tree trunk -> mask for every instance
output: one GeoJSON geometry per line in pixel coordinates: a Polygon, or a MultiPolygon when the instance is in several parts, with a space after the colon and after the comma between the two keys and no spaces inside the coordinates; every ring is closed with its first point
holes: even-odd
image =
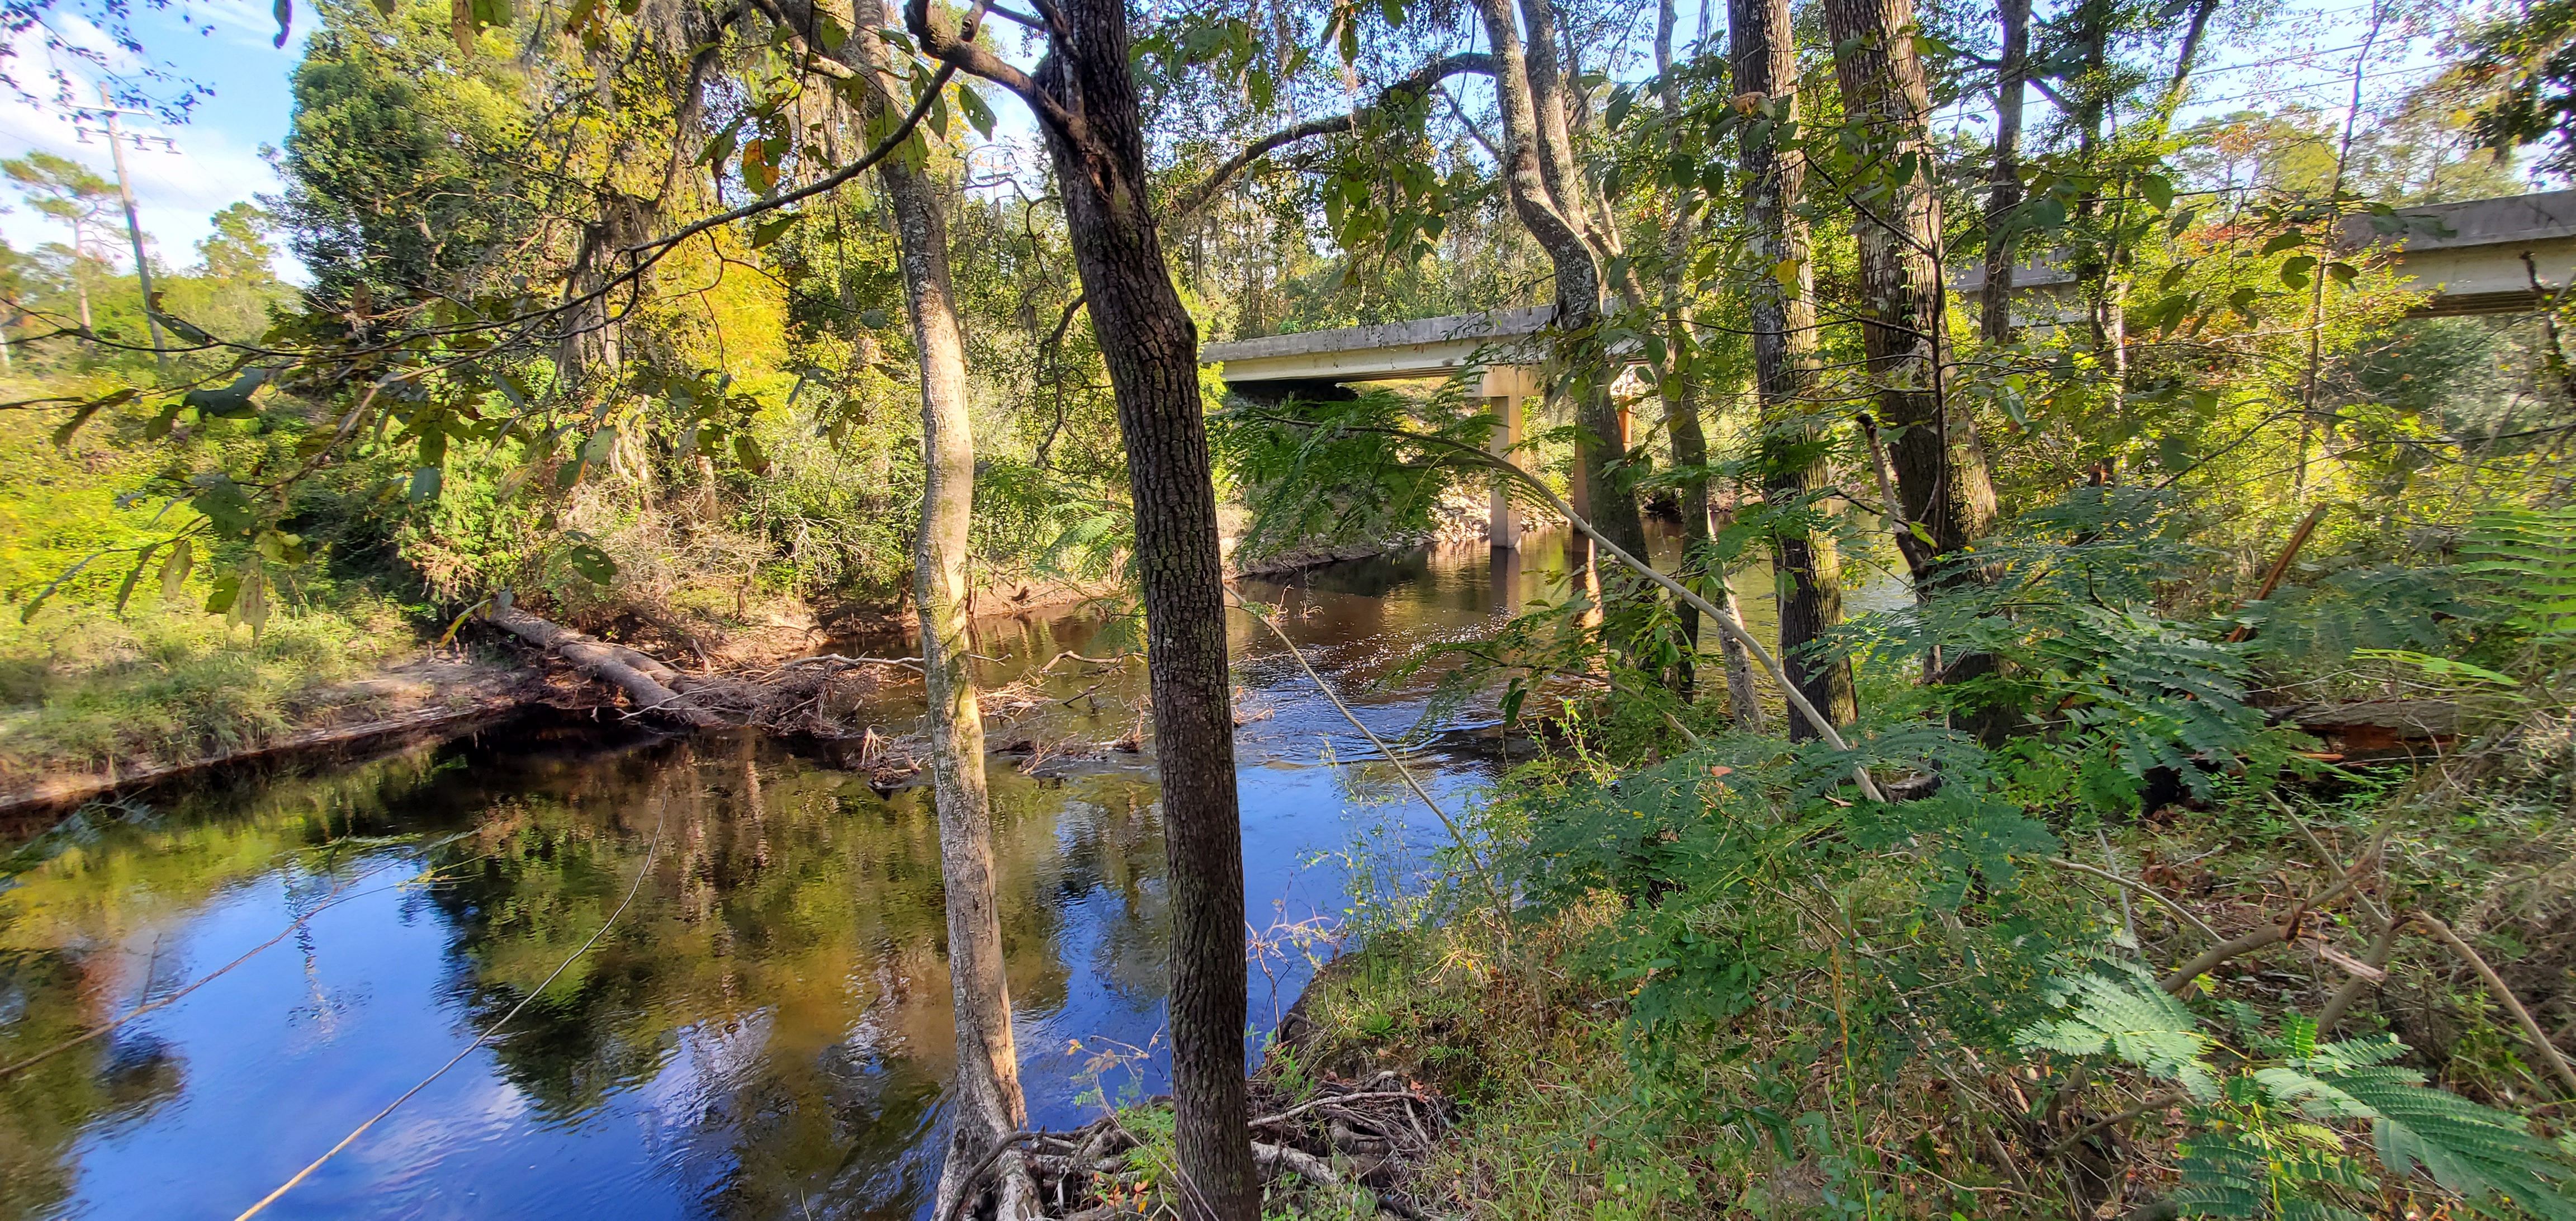
{"type": "Polygon", "coordinates": [[[1608,391],[1607,355],[1600,337],[1602,270],[1573,207],[1579,204],[1579,178],[1571,181],[1577,200],[1563,200],[1551,190],[1538,106],[1533,100],[1532,71],[1509,0],[1478,0],[1493,52],[1496,88],[1504,131],[1504,179],[1516,213],[1549,258],[1554,275],[1557,326],[1565,337],[1560,352],[1565,362],[1579,430],[1578,455],[1590,519],[1615,545],[1643,555],[1644,531],[1632,484],[1618,468],[1624,453],[1617,411],[1608,391]]]}
{"type": "Polygon", "coordinates": [[[1997,93],[1997,123],[1986,217],[1985,284],[1980,313],[1980,335],[1988,345],[2006,345],[2011,339],[2011,298],[2015,273],[2015,241],[2007,226],[2007,216],[2025,196],[2020,175],[2019,148],[2026,101],[2031,0],[2000,0],[2001,43],[1997,93]]]}
{"type": "MultiPolygon", "coordinates": [[[[1124,0],[1064,0],[1057,9],[1076,38],[1056,37],[1037,72],[1014,87],[1037,108],[1063,199],[1070,241],[1116,402],[1130,474],[1170,885],[1172,956],[1169,1008],[1179,1170],[1191,1187],[1180,1196],[1185,1216],[1213,1221],[1254,1221],[1260,1204],[1249,1138],[1244,1040],[1247,1016],[1244,896],[1225,614],[1214,489],[1198,380],[1196,328],[1172,284],[1150,203],[1143,137],[1124,0]]],[[[932,30],[924,2],[908,10],[916,38],[932,30]]],[[[934,36],[931,45],[951,55],[989,55],[934,36]]],[[[1016,76],[1005,64],[978,58],[977,72],[1016,76]]]]}
{"type": "MultiPolygon", "coordinates": [[[[1740,138],[1747,218],[1748,310],[1767,461],[1765,498],[1784,503],[1803,498],[1830,481],[1816,426],[1805,420],[1817,372],[1813,270],[1806,226],[1794,210],[1804,193],[1805,165],[1800,151],[1779,144],[1770,125],[1797,118],[1797,79],[1788,0],[1730,0],[1731,53],[1739,100],[1758,105],[1771,123],[1746,124],[1740,138]]],[[[1808,647],[1840,619],[1839,561],[1830,534],[1785,528],[1773,534],[1782,667],[1790,680],[1827,719],[1844,724],[1857,714],[1849,664],[1818,661],[1808,647]]],[[[1788,727],[1793,738],[1816,737],[1814,729],[1793,716],[1788,727]]]]}
{"type": "Polygon", "coordinates": [[[951,32],[932,19],[928,0],[908,0],[905,23],[919,46],[948,64],[1005,85],[1031,106],[1043,130],[1065,209],[1069,239],[1114,395],[1129,467],[1164,820],[1172,926],[1170,1014],[1178,1166],[1190,1189],[1181,1196],[1184,1216],[1211,1221],[1255,1221],[1260,1203],[1250,1148],[1245,1069],[1246,983],[1245,912],[1224,600],[1213,482],[1198,383],[1196,330],[1171,281],[1153,216],[1124,0],[1063,0],[1049,12],[1049,51],[1035,74],[1025,73],[977,43],[972,24],[951,32]]]}
{"type": "MultiPolygon", "coordinates": [[[[980,706],[970,664],[967,557],[975,470],[964,361],[945,246],[945,229],[932,183],[901,158],[888,158],[879,171],[896,224],[898,251],[922,374],[922,448],[925,479],[920,528],[914,545],[915,587],[931,733],[931,770],[938,818],[958,1061],[952,1088],[957,1118],[937,1198],[943,1215],[966,1185],[960,1178],[1000,1140],[1024,1127],[1027,1113],[1018,1075],[1000,924],[980,706]]],[[[1024,1170],[1002,1177],[1004,1218],[1040,1216],[1033,1185],[1024,1170]]]]}
{"type": "MultiPolygon", "coordinates": [[[[974,484],[974,458],[965,364],[938,185],[906,157],[889,157],[878,171],[892,218],[922,385],[922,451],[925,482],[914,552],[914,581],[929,716],[933,794],[938,819],[957,1061],[951,1088],[955,1118],[935,1200],[938,1216],[954,1215],[957,1199],[980,1188],[965,1177],[998,1143],[1026,1125],[1026,1105],[1019,1079],[1000,923],[980,704],[969,661],[971,618],[967,567],[974,484]]],[[[840,47],[870,79],[869,118],[881,120],[902,95],[872,31],[885,21],[878,0],[857,0],[857,34],[840,47]]],[[[1006,1156],[1001,1163],[999,1219],[1019,1221],[1043,1215],[1026,1162],[1006,1156]]]]}
{"type": "Polygon", "coordinates": [[[513,605],[495,608],[486,615],[489,623],[559,656],[586,676],[615,686],[625,692],[637,711],[677,720],[692,727],[709,728],[724,725],[723,718],[694,704],[680,688],[687,686],[685,678],[656,659],[633,649],[603,642],[581,632],[534,615],[513,605]]]}
{"type": "MultiPolygon", "coordinates": [[[[1660,390],[1674,465],[1684,471],[1678,489],[1684,539],[1683,580],[1705,585],[1705,565],[1701,563],[1711,539],[1707,444],[1700,420],[1697,387],[1685,374],[1694,337],[1685,318],[1683,284],[1692,249],[1694,190],[1677,186],[1665,227],[1661,287],[1668,363],[1660,390]]],[[[1677,0],[1660,0],[1654,49],[1664,117],[1676,133],[1683,121],[1680,85],[1675,77],[1672,47],[1677,21],[1677,0]]],[[[1702,625],[1695,609],[1680,610],[1687,646],[1676,678],[1685,703],[1693,698],[1702,625]]],[[[1723,587],[1712,601],[1723,605],[1723,587]]]]}
{"type": "Polygon", "coordinates": [[[1855,226],[1864,299],[1861,324],[1864,354],[1888,440],[1903,517],[1930,535],[1928,548],[1906,549],[1918,591],[1934,588],[1950,574],[1935,572],[1940,559],[1990,531],[1998,511],[1983,451],[1969,413],[1948,409],[1945,301],[1941,276],[1942,226],[1927,119],[1931,104],[1921,64],[1914,50],[1912,0],[1825,0],[1825,14],[1848,120],[1861,127],[1855,226]]]}

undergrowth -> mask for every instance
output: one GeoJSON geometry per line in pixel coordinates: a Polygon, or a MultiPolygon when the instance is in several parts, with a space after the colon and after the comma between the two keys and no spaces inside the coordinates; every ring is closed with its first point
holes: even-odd
{"type": "Polygon", "coordinates": [[[1352,947],[1305,998],[1309,1028],[1273,1051],[1272,1074],[1346,1080],[1390,1069],[1460,1101],[1459,1129],[1411,1192],[1430,1213],[1482,1217],[2576,1217],[2576,1083],[2552,1046],[2576,1030],[2576,705],[2566,683],[2576,651],[2559,621],[2567,521],[2535,514],[2481,516],[2434,551],[2323,567],[2299,596],[2259,604],[2168,597],[2203,557],[2170,498],[2085,489],[1981,544],[1984,578],[1921,606],[1856,618],[1837,638],[1871,699],[1848,754],[1727,728],[1718,701],[1675,694],[1650,718],[1632,705],[1673,689],[1655,666],[1660,617],[1630,608],[1524,635],[1490,660],[1485,681],[1594,667],[1612,695],[1526,701],[1541,750],[1474,812],[1477,852],[1514,898],[1506,931],[1478,890],[1436,888],[1413,904],[1362,902],[1352,947]],[[2365,736],[2302,729],[2301,699],[2443,722],[2374,755],[2365,736]],[[1904,681],[1933,649],[1993,657],[1979,677],[1929,688],[1904,681]],[[1856,760],[1902,792],[1873,802],[1849,781],[1856,760]]]}
{"type": "Polygon", "coordinates": [[[258,635],[189,606],[134,610],[125,621],[87,607],[49,610],[30,624],[0,623],[0,772],[21,773],[47,767],[104,768],[116,762],[143,759],[178,762],[221,753],[297,727],[323,688],[367,671],[392,654],[419,647],[415,631],[393,607],[373,600],[359,600],[344,608],[278,611],[258,635]]]}

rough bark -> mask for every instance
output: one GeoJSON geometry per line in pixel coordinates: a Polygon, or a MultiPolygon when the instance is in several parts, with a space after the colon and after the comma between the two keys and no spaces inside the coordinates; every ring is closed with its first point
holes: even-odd
{"type": "MultiPolygon", "coordinates": [[[[1788,0],[1730,0],[1731,55],[1739,100],[1772,120],[1746,124],[1739,139],[1747,218],[1748,310],[1766,452],[1765,497],[1784,503],[1807,495],[1830,480],[1808,401],[1817,375],[1813,274],[1807,229],[1794,210],[1803,196],[1806,169],[1801,152],[1778,143],[1771,126],[1797,117],[1796,72],[1788,0]]],[[[1840,619],[1839,561],[1830,535],[1782,528],[1773,535],[1782,665],[1790,680],[1826,718],[1844,724],[1857,714],[1849,664],[1818,662],[1807,647],[1840,619]]],[[[1789,727],[1793,738],[1817,736],[1813,728],[1792,717],[1789,727]]]]}
{"type": "MultiPolygon", "coordinates": [[[[980,707],[970,665],[967,552],[975,472],[963,356],[945,248],[945,231],[931,182],[899,159],[889,159],[879,171],[896,224],[899,256],[922,374],[923,503],[914,549],[916,598],[931,731],[931,771],[938,818],[958,1061],[951,1086],[959,1117],[937,1196],[943,1209],[965,1185],[957,1172],[1026,1123],[1026,1109],[1018,1075],[1000,925],[980,707]]],[[[1039,1216],[1038,1203],[1024,1173],[1004,1175],[1002,1217],[1039,1216]]]]}
{"type": "MultiPolygon", "coordinates": [[[[1670,364],[1660,387],[1666,430],[1675,466],[1684,472],[1677,490],[1684,538],[1683,570],[1688,580],[1703,582],[1707,573],[1699,560],[1711,539],[1709,483],[1705,471],[1709,452],[1700,419],[1696,384],[1676,371],[1685,365],[1692,338],[1684,313],[1683,280],[1690,259],[1695,192],[1686,186],[1675,190],[1665,228],[1661,283],[1663,319],[1670,364]]],[[[1660,0],[1654,48],[1661,104],[1668,124],[1677,132],[1683,119],[1679,82],[1674,76],[1673,42],[1678,17],[1676,0],[1660,0]]],[[[1697,611],[1685,609],[1681,620],[1688,645],[1677,677],[1684,700],[1692,698],[1696,684],[1695,659],[1703,631],[1697,611]]]]}
{"type": "Polygon", "coordinates": [[[1149,203],[1145,150],[1124,0],[1064,0],[1050,8],[1049,51],[1035,74],[1025,74],[974,43],[972,27],[953,35],[933,24],[926,0],[913,0],[905,14],[913,35],[930,53],[1009,87],[1036,111],[1062,193],[1069,238],[1115,398],[1129,466],[1168,864],[1173,936],[1169,1016],[1179,1169],[1191,1186],[1180,1200],[1187,1216],[1215,1221],[1254,1221],[1260,1206],[1248,1128],[1244,1036],[1247,1014],[1244,900],[1224,603],[1213,483],[1198,384],[1196,330],[1172,283],[1149,203]]]}
{"type": "Polygon", "coordinates": [[[2015,241],[2006,223],[2009,214],[2024,198],[2019,155],[2027,91],[2030,0],[2000,0],[2001,45],[1997,90],[1997,123],[1985,223],[1986,242],[1984,291],[1980,306],[1980,333],[1985,342],[1994,346],[2011,342],[2011,298],[2015,276],[2015,241]]]}
{"type": "MultiPolygon", "coordinates": [[[[878,171],[892,218],[922,384],[922,439],[925,485],[914,549],[916,606],[921,626],[934,803],[939,823],[957,1067],[950,1094],[958,1103],[934,1208],[943,1217],[959,1210],[959,1196],[980,1189],[970,1173],[1025,1123],[1001,936],[980,704],[969,664],[971,611],[967,567],[974,470],[965,367],[939,187],[919,167],[899,156],[882,161],[878,171]]],[[[859,0],[850,11],[863,35],[849,38],[826,59],[812,47],[815,9],[803,0],[780,0],[760,6],[783,26],[800,57],[826,76],[864,79],[867,116],[881,119],[902,97],[878,40],[865,33],[886,19],[878,0],[859,0]]],[[[1000,1176],[997,1218],[1019,1221],[1043,1215],[1026,1162],[1012,1157],[1000,1176]]]]}
{"type": "Polygon", "coordinates": [[[723,718],[692,703],[679,688],[686,686],[686,679],[656,659],[635,650],[602,642],[581,632],[536,616],[514,605],[490,611],[488,622],[531,643],[552,651],[583,674],[623,690],[638,710],[700,728],[723,725],[723,718]]]}
{"type": "MultiPolygon", "coordinates": [[[[1644,531],[1633,488],[1617,468],[1624,455],[1617,411],[1608,391],[1608,366],[1600,335],[1602,271],[1593,246],[1582,231],[1579,212],[1552,190],[1541,129],[1541,108],[1534,102],[1532,58],[1525,52],[1510,0],[1477,0],[1490,43],[1503,130],[1503,177],[1516,214],[1549,258],[1554,275],[1557,328],[1563,333],[1562,353],[1579,429],[1578,458],[1590,519],[1615,543],[1633,552],[1643,551],[1644,531]]],[[[1561,107],[1553,113],[1561,129],[1564,116],[1561,107]]]]}
{"type": "Polygon", "coordinates": [[[1912,0],[1824,0],[1838,82],[1863,155],[1855,222],[1863,299],[1861,326],[1864,353],[1895,473],[1903,518],[1931,535],[1928,553],[1908,554],[1918,590],[1934,587],[1949,575],[1940,560],[1991,530],[1998,510],[1984,454],[1970,414],[1949,407],[1945,303],[1941,277],[1942,221],[1927,121],[1931,106],[1925,75],[1914,48],[1912,0]]]}

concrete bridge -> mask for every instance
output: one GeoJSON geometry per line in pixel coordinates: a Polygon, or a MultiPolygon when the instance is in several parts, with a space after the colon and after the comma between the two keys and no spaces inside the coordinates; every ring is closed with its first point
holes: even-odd
{"type": "MultiPolygon", "coordinates": [[[[2365,251],[2389,251],[2390,266],[2423,296],[2409,315],[2425,317],[2527,313],[2576,275],[2576,189],[2399,209],[2403,231],[2382,234],[2368,214],[2344,218],[2337,245],[2345,257],[2365,251]]],[[[2071,312],[2075,277],[2060,261],[2045,257],[2015,267],[2014,296],[2032,299],[2033,321],[2055,321],[2057,312],[2042,302],[2060,299],[2071,312]]],[[[1950,288],[1966,298],[1982,297],[1985,277],[1982,263],[1960,269],[1950,277],[1950,288]]]]}
{"type": "MultiPolygon", "coordinates": [[[[1475,392],[1502,421],[1491,444],[1498,455],[1522,440],[1522,400],[1539,393],[1544,331],[1551,309],[1534,307],[1206,344],[1200,360],[1221,365],[1221,375],[1237,392],[1256,400],[1278,401],[1293,394],[1319,398],[1347,383],[1475,375],[1475,392]]],[[[2457,316],[2530,312],[2576,275],[2576,189],[2402,209],[2403,233],[2381,233],[2367,215],[2345,218],[2338,245],[2348,253],[2390,248],[2393,268],[2423,294],[2414,316],[2457,316]]],[[[2035,323],[2071,317],[2074,276],[2055,260],[2041,259],[2016,269],[2014,295],[2029,302],[2035,323]]],[[[1490,507],[1489,536],[1495,546],[1517,547],[1518,530],[1508,502],[1497,492],[1490,507]]],[[[1955,272],[1949,286],[1963,297],[1979,297],[1985,285],[1982,264],[1955,272]]]]}
{"type": "MultiPolygon", "coordinates": [[[[1554,309],[1543,307],[1462,315],[1206,344],[1200,362],[1221,364],[1221,375],[1236,392],[1254,400],[1276,402],[1293,395],[1320,399],[1346,383],[1475,376],[1474,393],[1500,421],[1489,447],[1499,457],[1523,439],[1523,400],[1541,392],[1537,367],[1545,357],[1539,337],[1554,309]]],[[[1508,499],[1498,490],[1489,505],[1489,541],[1496,547],[1518,548],[1519,528],[1508,499]]]]}

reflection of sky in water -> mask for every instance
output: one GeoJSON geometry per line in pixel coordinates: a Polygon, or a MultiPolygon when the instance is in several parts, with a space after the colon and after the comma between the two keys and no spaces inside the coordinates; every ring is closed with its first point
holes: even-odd
{"type": "MultiPolygon", "coordinates": [[[[0,1062],[226,964],[362,875],[301,931],[176,1003],[0,1087],[0,1217],[231,1217],[459,1050],[586,937],[633,878],[657,818],[664,829],[653,872],[621,926],[494,1045],[477,1050],[270,1210],[270,1217],[795,1217],[924,1215],[936,1173],[938,1090],[952,1054],[934,823],[925,791],[878,797],[863,781],[762,741],[648,742],[514,729],[439,753],[174,799],[166,816],[108,830],[0,890],[0,1062]],[[421,841],[317,857],[311,844],[407,833],[421,841]],[[414,874],[436,839],[441,890],[383,888],[414,874]]],[[[1147,757],[1098,752],[1058,780],[1033,780],[995,756],[996,840],[1022,1071],[1035,1124],[1082,1122],[1086,1089],[1162,1091],[1162,848],[1147,757]],[[1084,1075],[1101,1049],[1125,1046],[1157,1054],[1095,1082],[1084,1075]]],[[[1422,869],[1446,837],[1259,625],[1236,615],[1237,680],[1261,718],[1237,731],[1249,931],[1339,914],[1349,900],[1346,848],[1363,841],[1380,879],[1422,869]]],[[[1540,539],[1497,581],[1481,549],[1349,566],[1244,589],[1286,607],[1283,624],[1378,733],[1393,740],[1416,726],[1434,679],[1378,684],[1419,645],[1473,634],[1503,602],[1562,595],[1562,553],[1540,539]]],[[[1112,741],[1133,725],[1141,668],[1105,675],[1071,668],[1047,681],[1051,697],[991,734],[1075,746],[1112,741]],[[1098,683],[1099,707],[1055,702],[1098,683]]],[[[1081,618],[982,628],[988,686],[1093,636],[1096,624],[1081,618]]],[[[1286,946],[1250,979],[1252,1022],[1265,1030],[1305,984],[1308,963],[1286,946]]],[[[1433,745],[1411,765],[1452,809],[1493,773],[1490,762],[1433,745]]],[[[875,701],[891,725],[917,715],[918,693],[893,685],[875,701]]]]}

